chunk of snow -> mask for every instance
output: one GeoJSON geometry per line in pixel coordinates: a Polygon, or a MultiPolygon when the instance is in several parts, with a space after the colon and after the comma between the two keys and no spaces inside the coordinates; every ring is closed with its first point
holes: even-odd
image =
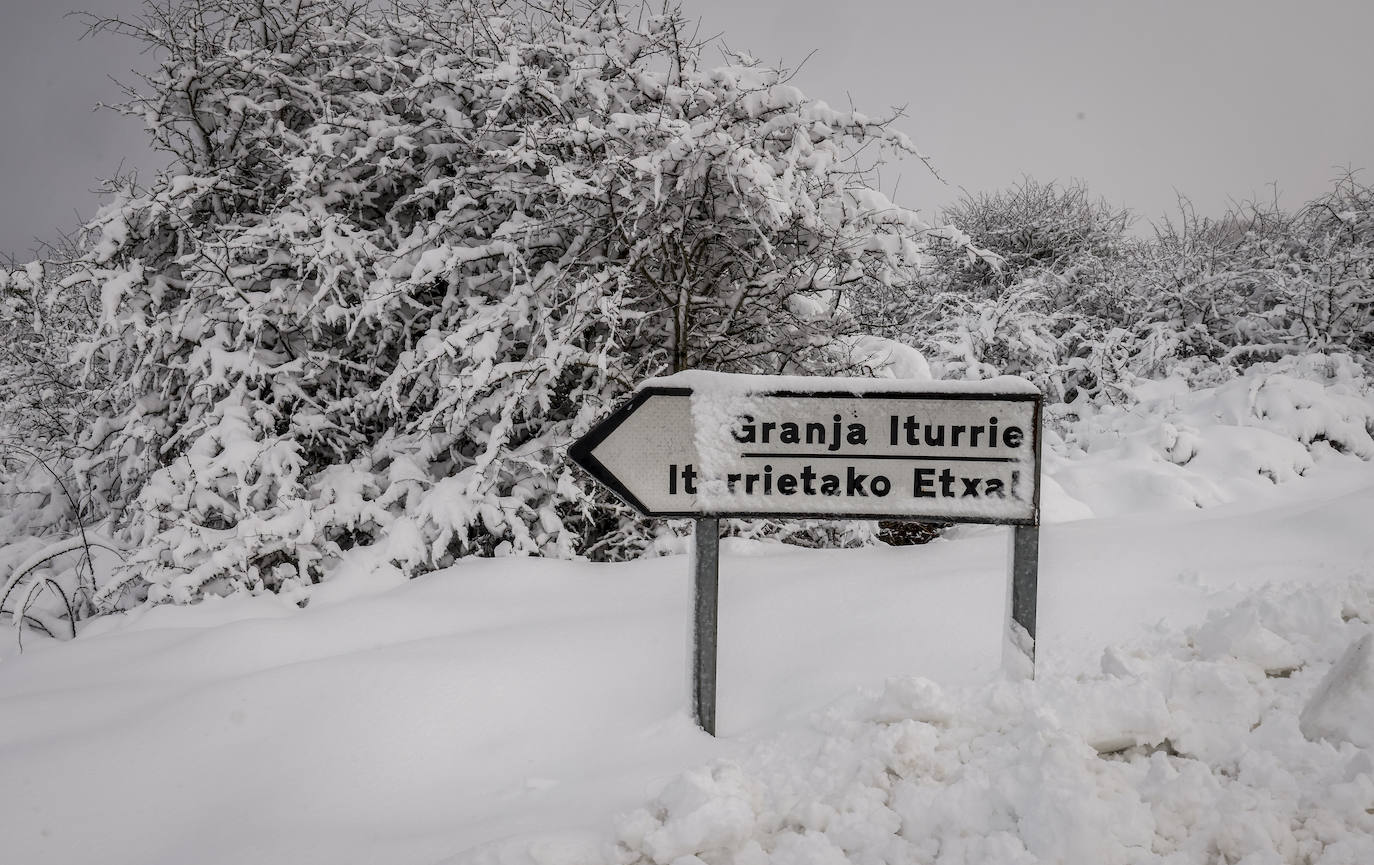
{"type": "Polygon", "coordinates": [[[1192,640],[1202,658],[1213,661],[1233,658],[1255,664],[1271,675],[1288,672],[1299,666],[1300,659],[1293,644],[1261,623],[1258,610],[1252,605],[1246,605],[1219,615],[1214,614],[1192,634],[1192,640]]]}
{"type": "Polygon", "coordinates": [[[1311,740],[1322,739],[1333,742],[1347,742],[1365,748],[1374,748],[1374,633],[1368,633],[1352,643],[1323,679],[1301,713],[1299,725],[1304,736],[1311,740]]]}
{"type": "Polygon", "coordinates": [[[892,723],[909,720],[933,724],[948,724],[954,720],[955,707],[936,683],[922,677],[896,677],[888,680],[880,697],[873,701],[866,714],[875,723],[892,723]]]}

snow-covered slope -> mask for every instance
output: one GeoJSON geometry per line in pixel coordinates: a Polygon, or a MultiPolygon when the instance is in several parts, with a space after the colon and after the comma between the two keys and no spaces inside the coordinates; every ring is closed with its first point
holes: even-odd
{"type": "MultiPolygon", "coordinates": [[[[1374,465],[1331,457],[1299,479],[1224,506],[1048,524],[1043,530],[1038,682],[1003,684],[997,671],[1004,584],[1005,529],[972,527],[924,547],[821,551],[727,541],[722,565],[720,735],[715,741],[693,729],[686,712],[687,562],[680,556],[609,566],[534,560],[481,560],[390,587],[344,578],[322,588],[303,611],[279,598],[231,599],[102,619],[69,644],[27,636],[24,655],[7,648],[0,670],[0,832],[6,863],[193,863],[677,862],[752,863],[861,862],[1374,862],[1374,765],[1368,745],[1305,739],[1298,716],[1340,653],[1374,626],[1374,465]]],[[[1358,707],[1359,670],[1336,685],[1358,707]]],[[[1327,727],[1350,719],[1328,706],[1327,727]]]]}

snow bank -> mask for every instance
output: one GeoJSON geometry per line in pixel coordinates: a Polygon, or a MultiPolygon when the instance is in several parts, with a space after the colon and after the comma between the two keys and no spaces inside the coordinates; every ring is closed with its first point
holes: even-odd
{"type": "Polygon", "coordinates": [[[1343,356],[1307,354],[1254,365],[1235,378],[1214,385],[1191,387],[1182,377],[1123,385],[1120,404],[1046,406],[1047,424],[1060,434],[1047,433],[1045,472],[1055,478],[1069,497],[1100,517],[1156,510],[1194,509],[1240,499],[1307,474],[1317,461],[1338,455],[1374,460],[1374,385],[1354,362],[1343,356]]]}
{"type": "Polygon", "coordinates": [[[947,691],[922,678],[893,678],[884,690],[833,708],[811,727],[763,743],[746,757],[681,774],[647,805],[620,820],[615,860],[623,865],[745,865],[872,862],[971,863],[1207,863],[1365,865],[1374,861],[1374,761],[1370,741],[1313,742],[1299,730],[1299,713],[1317,687],[1301,726],[1346,732],[1370,729],[1368,698],[1374,628],[1374,584],[1366,580],[1333,586],[1261,593],[1195,627],[1134,651],[1108,650],[1097,675],[947,691]],[[1356,644],[1333,668],[1352,636],[1356,644]]]}

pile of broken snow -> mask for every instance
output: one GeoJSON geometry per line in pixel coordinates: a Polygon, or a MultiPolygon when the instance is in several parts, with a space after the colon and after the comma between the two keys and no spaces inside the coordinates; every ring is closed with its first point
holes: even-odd
{"type": "Polygon", "coordinates": [[[671,781],[647,806],[621,819],[616,854],[622,865],[841,865],[845,863],[901,863],[1029,865],[1033,863],[1189,863],[1359,865],[1374,863],[1374,584],[1353,580],[1345,585],[1269,591],[1144,649],[1105,652],[1099,675],[998,684],[955,694],[923,679],[892,679],[883,691],[836,705],[813,726],[764,743],[745,758],[686,773],[671,781]]]}

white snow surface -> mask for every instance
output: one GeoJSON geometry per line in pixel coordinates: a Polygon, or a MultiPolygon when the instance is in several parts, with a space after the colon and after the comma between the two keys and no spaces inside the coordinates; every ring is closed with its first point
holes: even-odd
{"type": "Polygon", "coordinates": [[[1374,665],[1374,464],[1363,460],[1359,404],[1311,423],[1301,382],[1273,376],[1199,398],[1161,386],[1147,410],[1078,426],[1047,446],[1036,681],[1008,682],[999,669],[1005,597],[1007,528],[962,526],[928,546],[821,551],[729,539],[722,544],[718,739],[696,730],[687,712],[690,579],[684,554],[615,565],[512,558],[475,560],[407,582],[382,550],[359,551],[299,609],[288,597],[237,597],[97,619],[73,642],[25,633],[22,655],[7,638],[0,652],[0,862],[121,865],[369,863],[444,865],[819,865],[823,863],[1101,863],[1369,865],[1374,862],[1374,665]],[[1232,417],[1215,410],[1233,395],[1241,403],[1232,417]]]}

